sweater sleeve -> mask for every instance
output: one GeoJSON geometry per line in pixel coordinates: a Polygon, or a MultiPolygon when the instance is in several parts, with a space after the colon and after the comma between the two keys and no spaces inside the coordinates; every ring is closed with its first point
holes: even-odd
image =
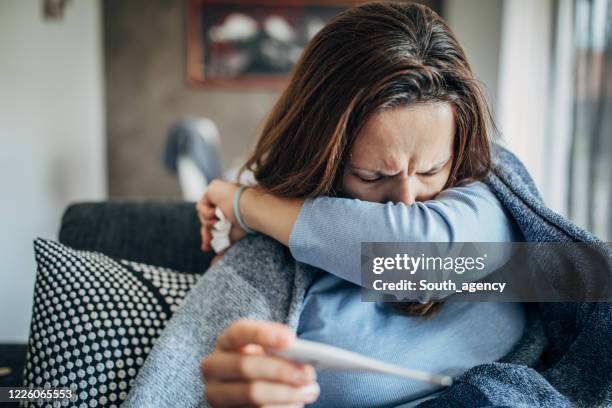
{"type": "Polygon", "coordinates": [[[504,242],[521,241],[521,236],[515,223],[499,201],[483,182],[474,182],[467,185],[443,190],[435,199],[410,205],[389,203],[385,204],[362,201],[357,199],[322,197],[305,201],[289,238],[289,248],[294,258],[301,262],[320,268],[352,283],[361,284],[360,253],[361,242],[504,242]]]}

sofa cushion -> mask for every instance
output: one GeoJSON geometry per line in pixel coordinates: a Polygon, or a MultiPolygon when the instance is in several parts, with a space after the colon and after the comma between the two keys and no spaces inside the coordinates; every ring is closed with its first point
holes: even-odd
{"type": "Polygon", "coordinates": [[[34,295],[33,314],[24,377],[24,387],[57,387],[74,389],[77,399],[74,406],[119,406],[125,397],[139,369],[167,321],[178,307],[199,276],[122,259],[113,258],[100,253],[75,250],[54,241],[39,238],[34,241],[35,255],[38,267],[34,295]]]}

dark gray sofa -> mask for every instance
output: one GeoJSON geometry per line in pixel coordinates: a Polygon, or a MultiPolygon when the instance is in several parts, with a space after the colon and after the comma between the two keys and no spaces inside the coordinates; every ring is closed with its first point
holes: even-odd
{"type": "Polygon", "coordinates": [[[68,206],[63,215],[58,239],[62,243],[75,249],[97,251],[113,257],[136,261],[190,273],[203,273],[215,253],[201,251],[200,226],[195,209],[195,203],[182,201],[161,201],[143,200],[139,201],[117,200],[99,202],[89,202],[75,203],[68,206]]]}

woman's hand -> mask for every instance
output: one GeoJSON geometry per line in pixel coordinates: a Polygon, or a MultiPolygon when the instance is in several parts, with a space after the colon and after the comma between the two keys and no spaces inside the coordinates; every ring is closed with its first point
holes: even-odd
{"type": "Polygon", "coordinates": [[[218,206],[226,218],[232,225],[230,232],[230,242],[233,243],[246,235],[246,232],[238,225],[233,212],[233,203],[234,195],[239,187],[238,185],[216,179],[212,181],[201,198],[196,204],[196,208],[201,225],[200,232],[202,241],[202,245],[201,249],[208,252],[211,248],[212,235],[211,231],[215,223],[219,221],[215,214],[215,210],[218,206]]]}
{"type": "Polygon", "coordinates": [[[316,377],[314,368],[310,365],[296,363],[282,358],[265,354],[265,348],[283,349],[289,347],[295,339],[295,333],[287,326],[276,322],[240,320],[235,322],[218,337],[215,351],[201,361],[201,371],[206,383],[205,397],[212,407],[240,406],[275,407],[301,407],[305,404],[315,401],[319,394],[319,386],[315,381],[316,377]]]}
{"type": "MultiPolygon", "coordinates": [[[[279,197],[267,192],[258,186],[248,187],[242,194],[239,203],[241,216],[246,225],[258,232],[271,237],[287,246],[291,232],[304,203],[304,199],[289,198],[279,197]]],[[[246,235],[245,231],[238,225],[233,212],[233,203],[234,195],[240,186],[219,180],[213,180],[196,206],[201,223],[202,249],[206,251],[210,249],[210,244],[212,237],[210,230],[218,220],[214,214],[215,208],[219,207],[225,216],[232,224],[230,232],[230,239],[232,243],[246,235]]]]}

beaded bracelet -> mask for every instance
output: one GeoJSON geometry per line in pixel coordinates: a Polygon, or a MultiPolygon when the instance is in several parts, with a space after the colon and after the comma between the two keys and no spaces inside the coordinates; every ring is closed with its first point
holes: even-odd
{"type": "Polygon", "coordinates": [[[241,186],[234,194],[233,206],[233,210],[234,216],[238,223],[241,228],[249,234],[254,234],[257,232],[248,226],[246,224],[242,218],[239,207],[240,198],[243,192],[248,186],[241,186]]]}

